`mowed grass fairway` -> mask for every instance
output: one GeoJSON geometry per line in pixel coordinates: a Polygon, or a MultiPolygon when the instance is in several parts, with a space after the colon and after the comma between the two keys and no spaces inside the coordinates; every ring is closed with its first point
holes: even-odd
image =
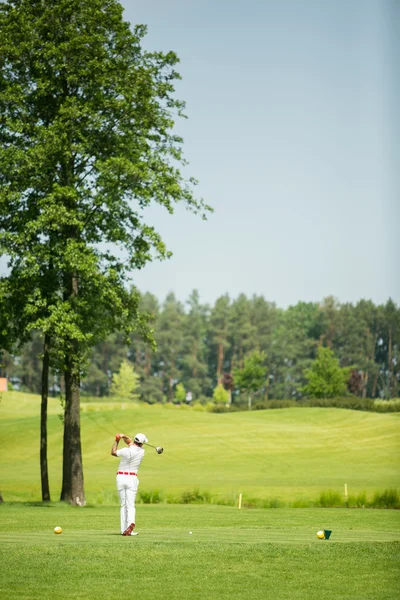
{"type": "MultiPolygon", "coordinates": [[[[237,500],[239,492],[250,505],[252,499],[276,499],[286,505],[317,500],[322,491],[343,494],[344,483],[348,484],[350,494],[372,494],[399,487],[399,415],[358,412],[336,409],[302,408],[222,414],[205,413],[171,407],[105,403],[82,403],[82,443],[87,507],[80,508],[57,503],[41,504],[39,468],[39,397],[12,392],[3,395],[0,404],[0,489],[6,502],[0,506],[0,598],[20,600],[108,600],[113,597],[137,597],[141,600],[206,600],[229,599],[242,600],[394,600],[398,598],[400,557],[400,511],[392,510],[317,508],[242,509],[212,504],[168,504],[193,489],[208,493],[210,502],[237,500]],[[149,447],[140,471],[140,490],[149,493],[158,489],[165,500],[159,504],[137,504],[137,537],[120,537],[115,475],[118,461],[109,454],[116,431],[127,433],[145,432],[151,443],[165,446],[162,456],[149,447]],[[318,540],[315,533],[321,529],[332,529],[330,540],[318,540]],[[64,528],[61,536],[53,533],[55,525],[64,528]]],[[[62,412],[58,400],[50,400],[48,426],[50,483],[53,501],[58,499],[60,493],[63,426],[58,416],[62,412]]]]}
{"type": "Polygon", "coordinates": [[[0,598],[15,600],[108,600],[113,597],[173,600],[189,599],[286,600],[393,600],[398,599],[400,538],[398,511],[359,509],[238,509],[230,507],[200,505],[139,505],[138,510],[139,536],[125,539],[118,534],[118,507],[73,508],[56,504],[45,506],[27,506],[21,503],[0,506],[0,598]],[[321,528],[333,529],[330,540],[317,540],[316,531],[321,528]],[[64,527],[62,535],[54,535],[53,528],[57,525],[64,527]]]}
{"type": "MultiPolygon", "coordinates": [[[[400,413],[382,414],[331,408],[295,408],[222,414],[215,414],[171,407],[110,403],[83,403],[81,415],[83,458],[86,498],[88,503],[116,503],[115,476],[118,461],[109,455],[115,433],[119,431],[132,435],[139,431],[145,432],[151,443],[164,446],[164,454],[160,455],[148,447],[140,472],[140,491],[160,490],[165,499],[194,489],[210,493],[216,501],[231,497],[236,503],[238,495],[242,491],[244,501],[254,498],[278,499],[285,503],[317,500],[321,492],[333,491],[343,495],[345,482],[351,495],[364,492],[371,498],[375,492],[400,488],[400,413]]],[[[36,501],[41,499],[39,463],[39,426],[40,400],[38,396],[11,392],[3,394],[0,404],[0,489],[5,501],[36,501]]],[[[58,416],[62,412],[59,401],[52,399],[49,404],[48,433],[48,457],[52,500],[58,500],[61,486],[63,425],[58,416]]]]}

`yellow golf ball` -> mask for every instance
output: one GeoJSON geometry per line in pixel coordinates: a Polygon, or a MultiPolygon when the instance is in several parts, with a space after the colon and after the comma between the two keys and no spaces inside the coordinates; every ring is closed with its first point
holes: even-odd
{"type": "Polygon", "coordinates": [[[321,530],[316,533],[318,534],[316,534],[318,539],[324,539],[325,535],[323,530],[321,530]]]}
{"type": "Polygon", "coordinates": [[[62,528],[60,526],[56,526],[54,529],[54,533],[57,534],[61,534],[62,532],[62,528]]]}

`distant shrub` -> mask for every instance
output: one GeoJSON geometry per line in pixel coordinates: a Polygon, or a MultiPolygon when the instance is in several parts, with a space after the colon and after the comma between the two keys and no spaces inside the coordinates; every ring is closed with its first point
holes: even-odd
{"type": "Polygon", "coordinates": [[[179,405],[177,405],[171,402],[166,402],[162,404],[163,407],[167,409],[173,409],[175,410],[179,408],[179,405]]]}
{"type": "Polygon", "coordinates": [[[218,384],[215,388],[213,392],[213,399],[216,404],[221,405],[223,406],[228,404],[230,395],[229,391],[224,388],[222,384],[218,384]]]}
{"type": "Polygon", "coordinates": [[[211,498],[210,494],[206,493],[200,493],[198,489],[194,489],[183,492],[180,499],[182,504],[205,503],[210,503],[211,498]]]}
{"type": "Polygon", "coordinates": [[[346,505],[347,507],[352,508],[363,508],[367,506],[368,504],[366,494],[367,493],[363,492],[357,495],[349,495],[346,505]]]}
{"type": "Polygon", "coordinates": [[[298,405],[296,401],[288,399],[286,400],[284,399],[280,400],[277,399],[273,400],[261,401],[253,404],[253,410],[267,410],[272,409],[287,408],[294,407],[298,405]]]}
{"type": "Polygon", "coordinates": [[[308,407],[332,407],[350,409],[354,410],[373,411],[374,409],[374,400],[369,398],[361,398],[353,396],[344,396],[346,397],[324,398],[310,398],[301,400],[298,405],[308,407]]]}
{"type": "MultiPolygon", "coordinates": [[[[360,509],[365,508],[388,509],[400,509],[400,493],[395,489],[390,489],[375,493],[372,499],[368,499],[365,492],[349,496],[346,503],[345,497],[338,492],[331,490],[325,490],[321,492],[318,498],[300,499],[292,501],[284,501],[277,497],[263,498],[257,498],[247,497],[244,493],[242,499],[242,507],[249,509],[255,508],[259,509],[300,508],[348,508],[360,509]]],[[[160,490],[140,490],[138,494],[138,502],[145,504],[158,504],[162,503],[173,504],[205,504],[238,507],[238,494],[232,493],[226,494],[212,493],[195,488],[176,494],[165,494],[160,490]]],[[[95,501],[97,505],[110,505],[119,503],[117,492],[108,491],[99,493],[95,501]]],[[[44,506],[39,501],[36,506],[44,506]]]]}
{"type": "Polygon", "coordinates": [[[192,408],[190,404],[184,403],[179,405],[178,405],[180,410],[192,410],[192,408]]]}
{"type": "MultiPolygon", "coordinates": [[[[266,410],[297,407],[311,407],[338,408],[385,413],[388,412],[400,412],[400,399],[384,400],[376,400],[369,398],[362,398],[354,396],[343,396],[345,397],[325,398],[303,398],[299,400],[287,399],[281,399],[263,400],[253,403],[252,410],[266,410]]],[[[215,413],[226,413],[240,411],[248,411],[248,407],[247,403],[234,401],[229,407],[208,402],[206,406],[208,411],[215,413]]]]}
{"type": "Polygon", "coordinates": [[[286,506],[284,502],[283,502],[277,498],[269,498],[265,499],[255,498],[243,498],[242,505],[245,508],[274,508],[274,509],[278,508],[282,508],[286,506]]]}
{"type": "Polygon", "coordinates": [[[381,493],[375,493],[372,502],[368,505],[375,508],[400,509],[400,497],[399,492],[395,489],[388,489],[381,493]]]}
{"type": "Polygon", "coordinates": [[[248,411],[248,406],[233,404],[226,406],[217,405],[213,404],[210,408],[208,408],[209,411],[215,413],[223,414],[224,413],[231,413],[235,412],[244,411],[244,410],[248,411]]]}
{"type": "Polygon", "coordinates": [[[163,502],[163,493],[158,490],[149,490],[151,491],[140,490],[138,494],[138,501],[144,504],[158,504],[162,502],[163,502]]]}
{"type": "Polygon", "coordinates": [[[373,410],[377,412],[400,412],[400,398],[397,398],[389,400],[373,400],[373,410]]]}
{"type": "Polygon", "coordinates": [[[186,395],[186,391],[184,386],[183,383],[178,383],[175,389],[174,401],[175,403],[180,404],[185,402],[186,395]]]}
{"type": "Polygon", "coordinates": [[[119,502],[118,492],[115,490],[116,491],[103,490],[96,495],[95,501],[97,505],[111,505],[115,504],[119,502]]]}
{"type": "Polygon", "coordinates": [[[315,501],[309,500],[299,499],[289,503],[290,508],[311,508],[315,506],[316,505],[315,501]]]}
{"type": "Polygon", "coordinates": [[[330,491],[322,492],[320,495],[318,503],[320,507],[328,508],[335,507],[339,507],[343,505],[343,498],[338,492],[330,491]]]}
{"type": "Polygon", "coordinates": [[[209,410],[211,412],[220,414],[227,413],[231,412],[229,407],[228,407],[224,405],[217,404],[213,404],[210,406],[211,405],[207,405],[207,410],[209,410]]]}

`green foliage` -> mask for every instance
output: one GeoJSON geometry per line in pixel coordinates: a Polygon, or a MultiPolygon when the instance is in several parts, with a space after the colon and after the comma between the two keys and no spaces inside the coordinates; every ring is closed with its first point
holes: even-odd
{"type": "MultiPolygon", "coordinates": [[[[355,305],[301,303],[284,311],[260,297],[247,299],[246,315],[255,326],[252,336],[246,341],[266,353],[265,365],[267,369],[265,384],[252,403],[261,407],[266,401],[305,401],[300,392],[305,384],[304,369],[310,367],[315,358],[320,339],[333,340],[332,349],[343,367],[354,366],[348,386],[356,399],[355,408],[370,410],[367,399],[387,397],[389,366],[393,371],[391,378],[392,396],[399,389],[400,373],[397,360],[400,337],[400,326],[393,325],[391,347],[388,338],[387,330],[392,318],[384,307],[361,301],[355,305]]],[[[194,400],[206,397],[210,400],[214,389],[219,381],[225,386],[232,377],[232,369],[242,366],[240,339],[232,337],[238,315],[227,297],[211,308],[200,302],[197,292],[193,292],[184,306],[173,295],[162,304],[150,293],[139,295],[139,311],[148,321],[149,328],[153,329],[158,346],[157,353],[144,341],[140,331],[132,332],[127,340],[123,333],[112,334],[94,347],[82,386],[83,394],[108,395],[110,391],[111,377],[118,369],[122,358],[128,355],[141,379],[141,398],[148,403],[161,402],[164,395],[172,401],[175,381],[182,382],[186,390],[192,392],[194,400]],[[222,345],[216,342],[214,326],[219,327],[221,337],[224,330],[227,337],[222,345]],[[221,361],[219,380],[217,375],[218,361],[221,361]]],[[[3,354],[7,376],[26,389],[37,392],[40,385],[38,354],[42,351],[43,340],[38,332],[32,332],[30,339],[21,349],[3,354]]],[[[62,384],[59,374],[52,370],[50,388],[56,393],[62,384]]],[[[392,405],[377,400],[377,410],[389,411],[392,405]]],[[[233,401],[239,406],[248,399],[234,392],[233,401]]],[[[325,405],[330,405],[327,399],[321,399],[325,405]]]]}
{"type": "Polygon", "coordinates": [[[307,385],[303,387],[302,391],[307,396],[313,398],[331,398],[338,396],[345,395],[347,388],[347,382],[349,378],[351,367],[344,368],[340,368],[338,359],[336,359],[331,349],[320,346],[318,349],[317,356],[311,368],[305,370],[305,376],[308,381],[307,385]]]}
{"type": "Polygon", "coordinates": [[[379,412],[400,412],[400,398],[394,398],[390,400],[374,400],[372,410],[379,412]]]}
{"type": "Polygon", "coordinates": [[[121,363],[119,373],[114,374],[111,389],[111,394],[118,399],[132,400],[133,401],[139,399],[139,395],[137,392],[139,385],[139,376],[135,371],[133,365],[126,360],[121,363]]]}
{"type": "Polygon", "coordinates": [[[185,491],[181,494],[180,501],[183,504],[204,503],[206,499],[207,501],[208,496],[207,494],[205,495],[201,493],[200,493],[198,489],[192,489],[194,490],[189,490],[185,491]]]}
{"type": "Polygon", "coordinates": [[[175,68],[179,60],[175,53],[149,52],[141,48],[147,27],[140,25],[132,29],[124,20],[122,4],[113,0],[59,0],[55,3],[26,0],[11,0],[0,3],[0,254],[8,255],[9,275],[1,279],[0,294],[0,343],[9,350],[15,343],[25,341],[30,331],[37,329],[45,338],[51,366],[64,375],[66,393],[62,498],[84,503],[79,418],[80,382],[93,347],[115,330],[122,331],[126,342],[134,330],[149,342],[155,343],[146,316],[139,315],[139,295],[128,286],[132,270],[141,268],[154,258],[163,259],[171,255],[160,236],[144,216],[145,209],[155,202],[173,214],[175,204],[180,203],[204,217],[210,208],[193,196],[195,180],[182,175],[180,168],[185,165],[181,138],[173,132],[175,118],[183,116],[184,103],[174,97],[174,84],[180,77],[175,68]]]}
{"type": "Polygon", "coordinates": [[[337,492],[329,490],[321,493],[319,498],[319,502],[318,502],[321,507],[328,508],[333,508],[342,506],[343,502],[343,496],[337,492]]]}
{"type": "Polygon", "coordinates": [[[260,390],[265,383],[266,369],[264,365],[266,357],[264,353],[256,351],[245,359],[243,368],[234,370],[234,377],[235,387],[244,392],[256,392],[260,390]]]}
{"type": "Polygon", "coordinates": [[[174,398],[176,403],[181,404],[185,402],[186,396],[186,391],[184,386],[182,383],[178,383],[176,387],[175,392],[174,398]]]}
{"type": "Polygon", "coordinates": [[[367,398],[363,398],[351,396],[346,396],[342,397],[322,398],[304,398],[297,404],[303,406],[328,407],[332,407],[356,410],[375,411],[373,399],[367,398]]]}
{"type": "Polygon", "coordinates": [[[227,405],[229,401],[230,396],[228,391],[224,388],[222,384],[218,384],[215,388],[213,392],[213,398],[214,402],[218,405],[227,405]]]}
{"type": "Polygon", "coordinates": [[[152,490],[146,491],[139,488],[138,497],[138,502],[145,504],[159,504],[164,501],[164,497],[163,493],[158,490],[152,490]]]}
{"type": "Polygon", "coordinates": [[[382,493],[376,492],[372,501],[372,505],[376,508],[396,509],[400,509],[400,495],[397,489],[388,489],[382,493]]]}
{"type": "Polygon", "coordinates": [[[266,359],[265,353],[257,351],[246,357],[244,363],[244,367],[240,369],[235,369],[233,373],[235,387],[248,396],[249,410],[251,407],[251,399],[253,394],[261,390],[266,384],[266,372],[267,370],[264,363],[266,359]]]}

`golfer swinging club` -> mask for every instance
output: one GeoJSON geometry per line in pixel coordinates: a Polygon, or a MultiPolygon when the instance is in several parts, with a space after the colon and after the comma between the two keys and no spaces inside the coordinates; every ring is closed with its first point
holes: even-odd
{"type": "Polygon", "coordinates": [[[144,457],[145,450],[141,446],[148,441],[146,437],[143,433],[138,433],[133,440],[127,436],[121,433],[116,435],[115,441],[111,450],[111,454],[117,457],[121,457],[116,479],[117,488],[120,498],[121,509],[120,510],[121,532],[123,536],[139,535],[134,531],[135,525],[135,517],[136,513],[135,504],[136,497],[139,481],[137,476],[140,465],[144,457]],[[121,438],[124,440],[128,447],[118,450],[118,444],[121,438]]]}

